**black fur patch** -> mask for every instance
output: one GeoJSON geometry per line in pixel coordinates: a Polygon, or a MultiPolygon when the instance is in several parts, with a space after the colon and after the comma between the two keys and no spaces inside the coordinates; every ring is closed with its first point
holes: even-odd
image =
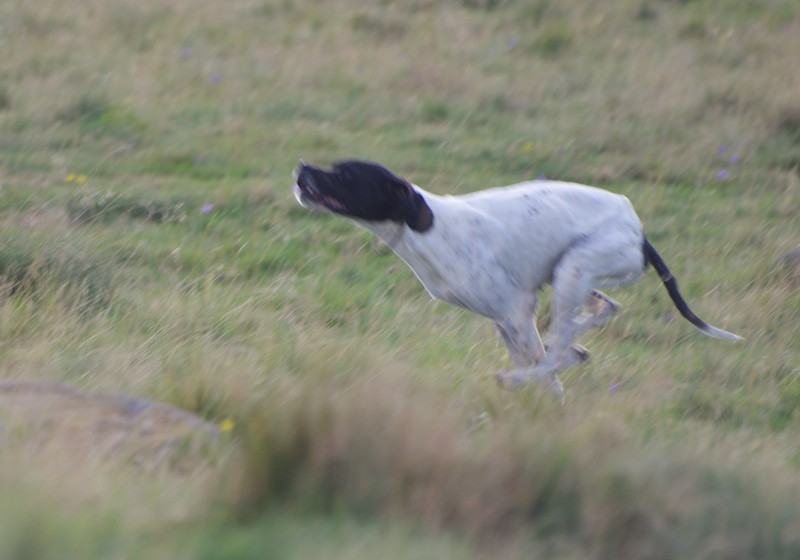
{"type": "Polygon", "coordinates": [[[424,198],[407,180],[394,174],[379,164],[355,160],[345,160],[334,163],[330,171],[302,163],[297,172],[297,184],[306,199],[333,212],[365,221],[391,221],[407,224],[413,231],[424,232],[433,225],[433,215],[424,198]]]}

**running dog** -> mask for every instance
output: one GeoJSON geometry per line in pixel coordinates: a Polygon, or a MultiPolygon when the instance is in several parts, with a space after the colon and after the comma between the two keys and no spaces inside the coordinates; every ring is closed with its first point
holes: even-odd
{"type": "Polygon", "coordinates": [[[503,388],[515,389],[536,381],[544,384],[563,403],[564,389],[556,373],[588,358],[588,351],[574,343],[579,335],[608,321],[622,306],[598,290],[627,285],[639,279],[649,263],[657,271],[679,313],[708,336],[734,341],[743,340],[739,336],[707,324],[691,311],[678,290],[677,282],[654,247],[647,241],[640,221],[627,197],[589,186],[558,181],[534,181],[457,196],[441,196],[429,193],[376,163],[350,160],[335,162],[329,171],[301,162],[295,173],[294,195],[302,206],[341,215],[376,234],[409,266],[432,297],[463,307],[493,320],[517,368],[496,375],[503,388]],[[535,324],[539,290],[548,283],[553,287],[551,327],[544,343],[535,324]]]}

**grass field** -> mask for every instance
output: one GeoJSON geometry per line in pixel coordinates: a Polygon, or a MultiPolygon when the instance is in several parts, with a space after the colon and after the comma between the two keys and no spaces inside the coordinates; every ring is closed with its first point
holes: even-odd
{"type": "Polygon", "coordinates": [[[332,558],[797,559],[800,553],[800,270],[774,264],[779,256],[800,246],[800,8],[794,0],[617,0],[329,0],[172,0],[9,0],[0,4],[0,355],[0,380],[37,380],[130,394],[182,407],[214,423],[228,422],[232,452],[191,469],[150,469],[16,443],[0,432],[0,558],[332,558]],[[291,172],[300,158],[320,165],[345,156],[376,160],[434,193],[459,193],[544,176],[593,184],[628,195],[698,315],[747,339],[741,346],[708,339],[677,315],[654,272],[633,287],[610,294],[626,308],[608,327],[583,339],[594,360],[564,374],[567,407],[534,390],[515,394],[498,391],[492,377],[510,362],[489,321],[430,299],[407,268],[377,241],[344,220],[308,213],[293,201],[291,172]]]}

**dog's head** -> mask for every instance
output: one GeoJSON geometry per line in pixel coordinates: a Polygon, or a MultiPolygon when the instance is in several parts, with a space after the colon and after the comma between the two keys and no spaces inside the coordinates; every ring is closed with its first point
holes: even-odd
{"type": "Polygon", "coordinates": [[[325,210],[358,220],[369,222],[390,221],[407,224],[413,231],[424,232],[433,225],[433,214],[422,196],[410,183],[379,164],[353,160],[335,162],[329,171],[301,162],[294,174],[296,181],[294,192],[299,203],[305,207],[325,210]]]}

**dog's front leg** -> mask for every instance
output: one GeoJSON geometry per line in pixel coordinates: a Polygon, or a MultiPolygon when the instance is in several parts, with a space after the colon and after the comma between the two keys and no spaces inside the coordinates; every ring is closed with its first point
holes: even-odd
{"type": "Polygon", "coordinates": [[[545,348],[536,326],[536,316],[538,305],[538,298],[534,295],[519,293],[502,307],[505,311],[499,314],[496,324],[497,330],[505,344],[516,366],[522,368],[537,364],[545,358],[545,348]]]}
{"type": "Polygon", "coordinates": [[[496,323],[498,332],[505,344],[515,364],[519,369],[534,365],[545,358],[545,349],[533,319],[529,318],[525,323],[514,324],[506,321],[496,323]]]}
{"type": "Polygon", "coordinates": [[[549,357],[546,353],[545,348],[535,324],[535,305],[532,315],[521,315],[514,320],[508,319],[497,322],[497,329],[505,343],[516,366],[513,370],[497,373],[497,380],[500,386],[506,389],[514,390],[536,381],[544,383],[563,405],[564,399],[564,392],[563,387],[555,372],[564,368],[564,364],[553,365],[548,361],[549,357]]]}

